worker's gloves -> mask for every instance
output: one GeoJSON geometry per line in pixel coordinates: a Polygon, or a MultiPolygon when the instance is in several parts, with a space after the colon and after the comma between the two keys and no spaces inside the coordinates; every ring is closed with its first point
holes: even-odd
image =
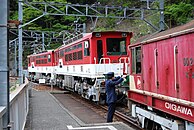
{"type": "Polygon", "coordinates": [[[122,75],[121,77],[125,79],[127,75],[122,75]]]}

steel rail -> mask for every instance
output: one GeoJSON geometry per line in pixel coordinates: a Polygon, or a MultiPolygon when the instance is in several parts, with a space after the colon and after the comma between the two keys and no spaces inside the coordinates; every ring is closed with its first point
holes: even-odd
{"type": "MultiPolygon", "coordinates": [[[[115,114],[115,117],[127,124],[127,125],[135,127],[136,130],[144,130],[138,123],[137,119],[135,119],[120,112],[116,110],[114,116],[115,114]]],[[[97,104],[94,102],[92,102],[87,99],[86,99],[75,93],[71,93],[73,97],[74,95],[75,99],[75,100],[80,99],[91,105],[93,106],[91,107],[95,107],[99,109],[103,110],[104,113],[107,113],[108,109],[108,107],[106,106],[102,106],[104,105],[97,104]]]]}

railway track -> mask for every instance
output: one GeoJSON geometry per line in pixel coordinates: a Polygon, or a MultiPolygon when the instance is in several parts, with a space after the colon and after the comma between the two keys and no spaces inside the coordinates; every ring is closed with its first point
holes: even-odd
{"type": "MultiPolygon", "coordinates": [[[[139,129],[140,130],[144,130],[138,125],[138,121],[137,120],[126,115],[121,112],[120,112],[116,110],[114,116],[115,114],[116,118],[120,118],[118,120],[123,122],[131,126],[131,125],[139,129]]],[[[108,111],[108,108],[105,106],[100,106],[101,108],[107,111],[108,111]]]]}
{"type": "MultiPolygon", "coordinates": [[[[73,93],[72,94],[72,98],[74,98],[74,100],[78,100],[80,103],[80,99],[81,100],[85,102],[82,102],[82,104],[87,106],[91,109],[103,116],[105,118],[106,118],[107,110],[108,112],[108,107],[103,105],[100,105],[94,102],[92,102],[84,98],[80,97],[80,95],[73,93]]],[[[137,120],[124,114],[121,112],[116,110],[114,115],[114,119],[112,120],[116,121],[120,121],[123,122],[131,127],[132,127],[136,130],[145,130],[143,129],[139,126],[139,125],[137,120]]]]}

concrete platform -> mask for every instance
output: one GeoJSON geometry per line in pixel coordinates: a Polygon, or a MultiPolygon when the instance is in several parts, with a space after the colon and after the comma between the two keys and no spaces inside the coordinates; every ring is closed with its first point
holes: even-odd
{"type": "Polygon", "coordinates": [[[48,92],[40,91],[33,90],[30,100],[30,107],[29,111],[25,128],[25,130],[134,130],[121,122],[108,123],[92,124],[86,124],[82,122],[79,118],[74,115],[63,106],[60,103],[53,95],[48,92]]]}

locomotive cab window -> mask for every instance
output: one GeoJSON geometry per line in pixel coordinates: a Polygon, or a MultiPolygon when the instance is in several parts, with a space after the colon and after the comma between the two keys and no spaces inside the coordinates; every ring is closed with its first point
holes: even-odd
{"type": "Polygon", "coordinates": [[[126,38],[107,38],[106,42],[107,48],[107,55],[126,55],[127,54],[126,49],[126,38]]]}
{"type": "Polygon", "coordinates": [[[141,47],[135,47],[137,48],[133,48],[132,51],[132,71],[134,74],[138,74],[141,73],[141,47]]]}
{"type": "Polygon", "coordinates": [[[90,48],[89,41],[85,41],[84,44],[84,56],[90,56],[90,48]]]}

